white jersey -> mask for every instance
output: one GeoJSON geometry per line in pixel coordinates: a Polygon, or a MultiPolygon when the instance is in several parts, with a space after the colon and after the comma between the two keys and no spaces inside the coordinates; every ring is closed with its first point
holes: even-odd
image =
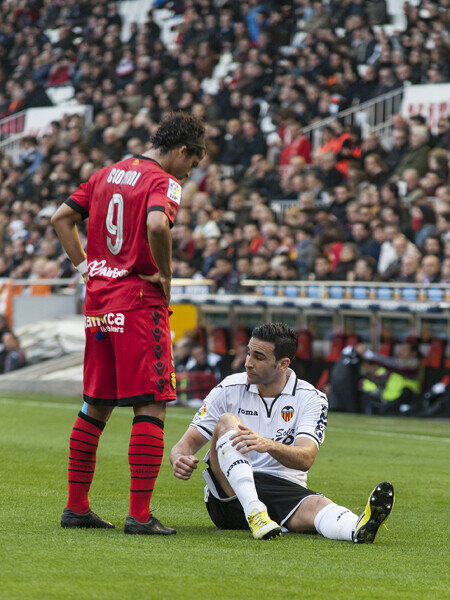
{"type": "MultiPolygon", "coordinates": [[[[229,376],[210,392],[191,423],[206,439],[211,439],[218,420],[221,415],[228,412],[240,417],[244,425],[252,429],[261,435],[288,445],[293,445],[296,439],[300,437],[312,439],[319,448],[324,439],[328,406],[327,397],[308,382],[298,379],[294,372],[289,369],[289,378],[282,392],[275,398],[264,398],[259,394],[257,385],[248,383],[247,374],[241,373],[229,376]]],[[[287,479],[306,487],[307,473],[283,466],[269,454],[252,451],[249,454],[255,472],[261,472],[287,479]]]]}

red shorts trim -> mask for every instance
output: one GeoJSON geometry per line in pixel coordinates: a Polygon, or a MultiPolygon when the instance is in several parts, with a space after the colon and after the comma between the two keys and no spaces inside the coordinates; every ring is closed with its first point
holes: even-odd
{"type": "Polygon", "coordinates": [[[176,388],[175,371],[173,362],[168,306],[157,307],[109,313],[103,316],[85,316],[86,345],[84,363],[84,398],[87,403],[92,404],[115,406],[128,406],[139,403],[157,401],[172,401],[176,399],[176,388]]]}

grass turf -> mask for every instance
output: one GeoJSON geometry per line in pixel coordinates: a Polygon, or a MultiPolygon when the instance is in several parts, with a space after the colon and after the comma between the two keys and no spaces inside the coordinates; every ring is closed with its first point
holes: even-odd
{"type": "Polygon", "coordinates": [[[373,545],[359,545],[328,540],[315,535],[290,534],[269,542],[254,541],[248,532],[219,531],[212,525],[203,504],[203,480],[199,469],[188,483],[173,478],[168,458],[169,450],[184,431],[194,411],[177,407],[169,409],[166,424],[166,453],[152,503],[162,523],[175,527],[179,534],[166,538],[124,535],[122,529],[127,512],[129,480],[127,457],[128,438],[131,426],[131,409],[116,409],[100,442],[96,474],[90,493],[92,509],[117,525],[114,531],[60,529],[59,517],[66,500],[66,474],[68,438],[79,404],[77,400],[22,398],[0,398],[0,442],[1,468],[0,487],[1,529],[0,598],[10,600],[173,599],[207,599],[270,598],[387,599],[444,598],[449,591],[446,571],[448,479],[446,475],[449,436],[449,422],[410,420],[331,414],[326,439],[308,478],[308,485],[359,514],[363,509],[373,485],[389,478],[396,487],[396,507],[373,545]]]}

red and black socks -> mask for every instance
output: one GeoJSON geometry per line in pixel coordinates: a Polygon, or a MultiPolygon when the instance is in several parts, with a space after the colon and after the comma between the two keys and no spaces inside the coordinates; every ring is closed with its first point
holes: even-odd
{"type": "Polygon", "coordinates": [[[133,423],[128,454],[131,474],[130,499],[130,506],[129,515],[134,517],[138,521],[143,523],[148,521],[150,517],[150,501],[162,461],[164,449],[164,442],[163,421],[155,417],[149,416],[138,416],[133,419],[133,423]]]}
{"type": "Polygon", "coordinates": [[[88,493],[94,476],[96,461],[96,454],[99,440],[106,423],[95,419],[81,412],[80,412],[75,422],[70,439],[70,445],[68,474],[69,492],[67,507],[77,513],[85,513],[89,511],[89,506],[88,493]]]}

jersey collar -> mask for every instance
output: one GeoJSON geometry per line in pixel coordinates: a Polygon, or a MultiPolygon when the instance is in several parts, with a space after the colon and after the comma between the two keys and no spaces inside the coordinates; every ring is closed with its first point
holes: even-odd
{"type": "MultiPolygon", "coordinates": [[[[290,395],[294,396],[296,391],[297,383],[298,378],[295,373],[292,369],[288,369],[289,374],[290,374],[286,384],[281,393],[278,397],[282,395],[290,395]]],[[[258,388],[256,384],[251,384],[247,386],[247,390],[252,393],[259,394],[258,388]]]]}
{"type": "Polygon", "coordinates": [[[150,161],[154,163],[160,167],[162,169],[161,165],[157,161],[153,159],[142,155],[137,154],[132,156],[134,157],[132,158],[137,158],[135,159],[150,161]]]}

